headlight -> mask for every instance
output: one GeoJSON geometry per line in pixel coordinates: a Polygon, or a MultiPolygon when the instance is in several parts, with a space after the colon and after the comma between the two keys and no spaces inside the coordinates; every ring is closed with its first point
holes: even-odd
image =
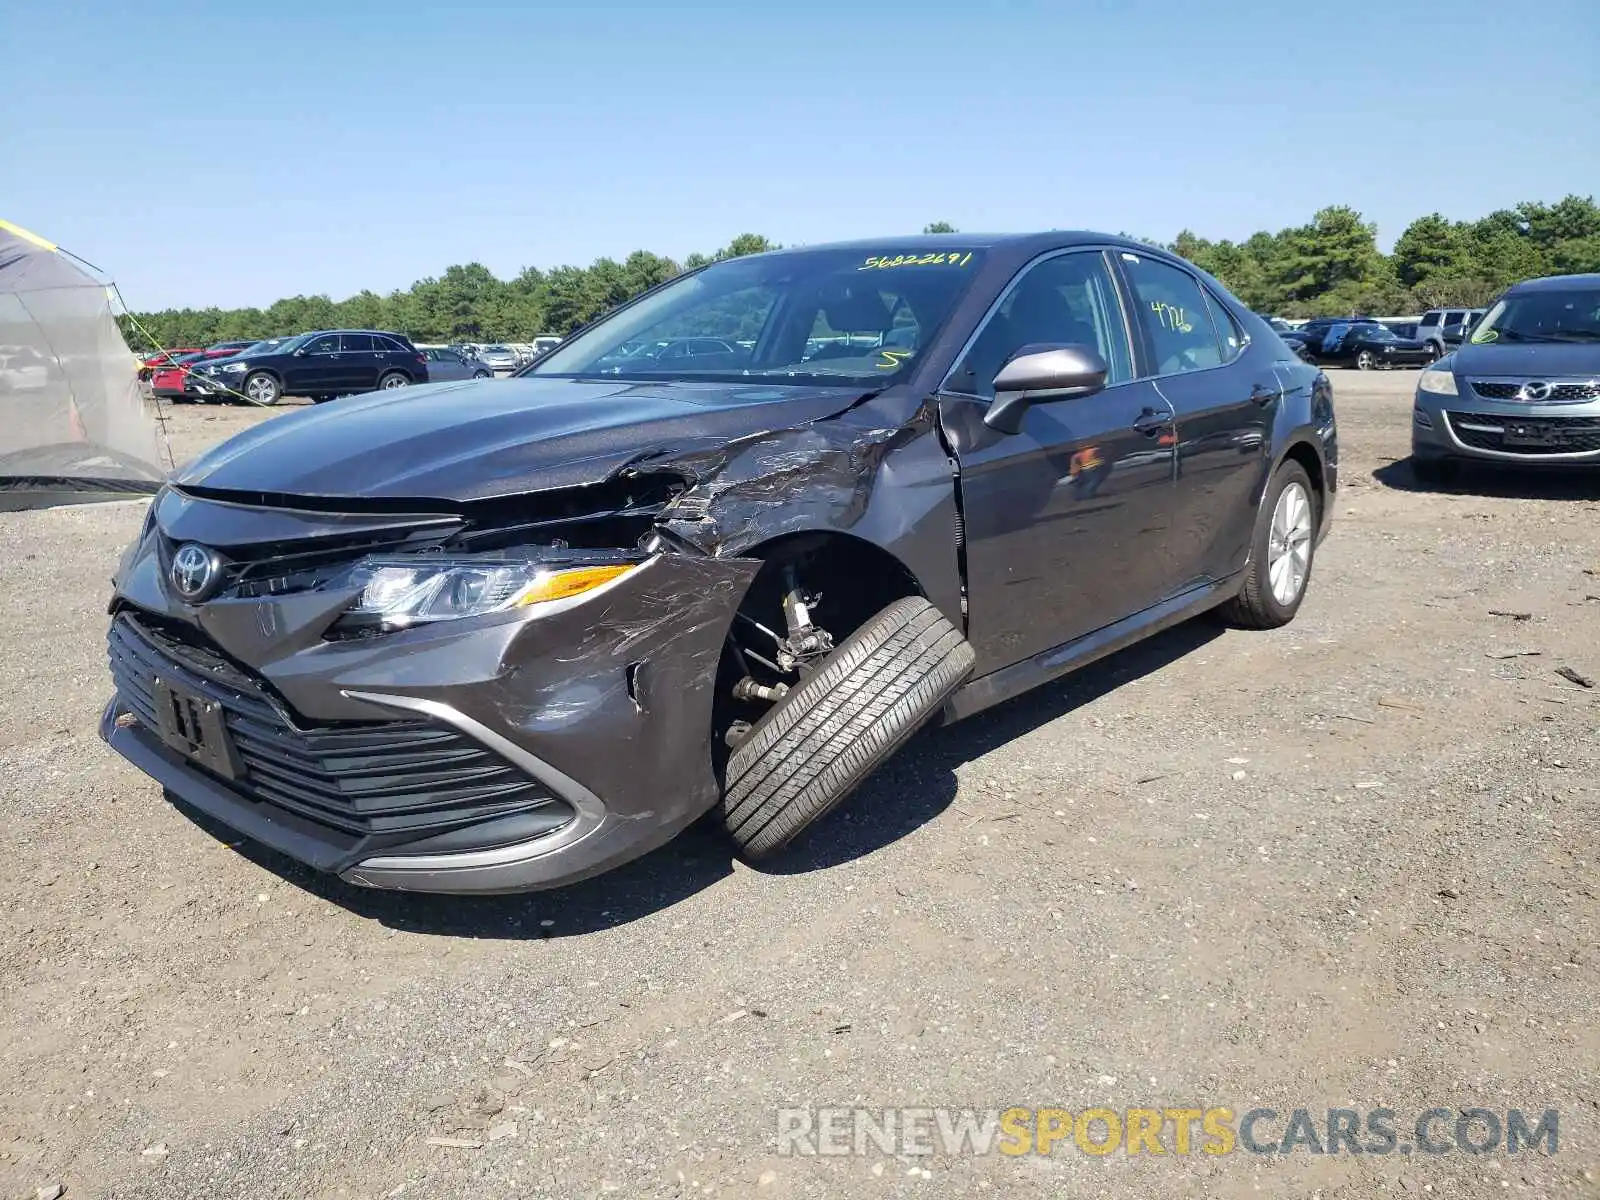
{"type": "Polygon", "coordinates": [[[372,558],[357,564],[336,586],[359,588],[359,594],[334,628],[342,632],[382,631],[441,621],[492,614],[578,597],[610,583],[641,565],[638,561],[594,563],[548,562],[535,560],[441,559],[424,562],[402,558],[372,558]]]}
{"type": "Polygon", "coordinates": [[[249,364],[244,362],[231,362],[222,364],[218,367],[210,368],[214,371],[219,371],[234,373],[247,371],[249,364]]]}
{"type": "Polygon", "coordinates": [[[1453,371],[1449,369],[1439,369],[1430,367],[1421,372],[1418,381],[1418,390],[1441,395],[1456,396],[1458,391],[1453,371]]]}

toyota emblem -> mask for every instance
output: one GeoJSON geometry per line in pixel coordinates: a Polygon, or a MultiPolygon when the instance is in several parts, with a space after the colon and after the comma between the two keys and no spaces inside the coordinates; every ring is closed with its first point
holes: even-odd
{"type": "Polygon", "coordinates": [[[1526,401],[1538,402],[1548,399],[1552,390],[1552,384],[1542,381],[1531,381],[1525,383],[1521,389],[1520,398],[1526,401]]]}
{"type": "Polygon", "coordinates": [[[170,579],[179,596],[190,603],[196,603],[205,599],[214,591],[221,577],[221,560],[215,552],[197,544],[189,543],[180,547],[173,556],[169,573],[170,579]]]}

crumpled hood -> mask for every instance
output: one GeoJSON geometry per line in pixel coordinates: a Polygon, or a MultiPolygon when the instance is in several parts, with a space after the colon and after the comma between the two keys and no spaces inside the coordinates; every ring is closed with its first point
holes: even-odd
{"type": "Polygon", "coordinates": [[[705,448],[750,434],[806,424],[848,409],[863,393],[855,388],[521,378],[419,386],[369,394],[283,414],[231,438],[174,473],[173,483],[231,492],[270,493],[308,497],[423,498],[462,502],[598,482],[635,457],[705,448]]]}
{"type": "Polygon", "coordinates": [[[1509,343],[1464,344],[1455,351],[1452,358],[1454,370],[1464,376],[1547,378],[1578,376],[1585,378],[1600,376],[1600,343],[1509,343]]]}

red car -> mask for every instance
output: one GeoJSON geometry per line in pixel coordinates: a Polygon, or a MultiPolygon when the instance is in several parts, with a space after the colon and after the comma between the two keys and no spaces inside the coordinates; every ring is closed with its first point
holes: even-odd
{"type": "Polygon", "coordinates": [[[194,363],[233,355],[256,343],[249,341],[232,341],[216,344],[202,350],[193,350],[185,352],[168,351],[163,362],[153,365],[150,378],[152,394],[156,397],[176,402],[192,398],[185,395],[184,382],[189,367],[194,363]]]}
{"type": "Polygon", "coordinates": [[[139,379],[143,381],[151,379],[154,371],[181,356],[202,353],[203,347],[178,347],[164,351],[160,351],[144,358],[141,362],[138,374],[139,379]]]}

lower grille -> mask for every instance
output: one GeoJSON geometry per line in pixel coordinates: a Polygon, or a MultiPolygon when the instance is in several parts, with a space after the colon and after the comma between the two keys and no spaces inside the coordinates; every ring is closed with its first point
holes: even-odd
{"type": "Polygon", "coordinates": [[[1600,417],[1523,417],[1450,411],[1447,415],[1453,432],[1458,440],[1467,447],[1532,457],[1600,451],[1600,417]]]}
{"type": "Polygon", "coordinates": [[[200,642],[198,635],[180,638],[124,613],[115,618],[108,639],[111,672],[120,698],[152,732],[162,729],[157,678],[220,705],[223,724],[243,771],[223,783],[246,799],[276,806],[351,839],[391,846],[499,817],[542,809],[551,831],[573,818],[571,807],[495,753],[447,724],[426,720],[298,724],[281,701],[252,676],[200,642]]]}
{"type": "MultiPolygon", "coordinates": [[[[1600,399],[1600,381],[1587,381],[1583,382],[1550,383],[1548,396],[1541,398],[1540,402],[1573,402],[1600,399]]],[[[1472,380],[1471,389],[1482,398],[1497,400],[1521,400],[1524,383],[1517,381],[1472,380]]]]}

